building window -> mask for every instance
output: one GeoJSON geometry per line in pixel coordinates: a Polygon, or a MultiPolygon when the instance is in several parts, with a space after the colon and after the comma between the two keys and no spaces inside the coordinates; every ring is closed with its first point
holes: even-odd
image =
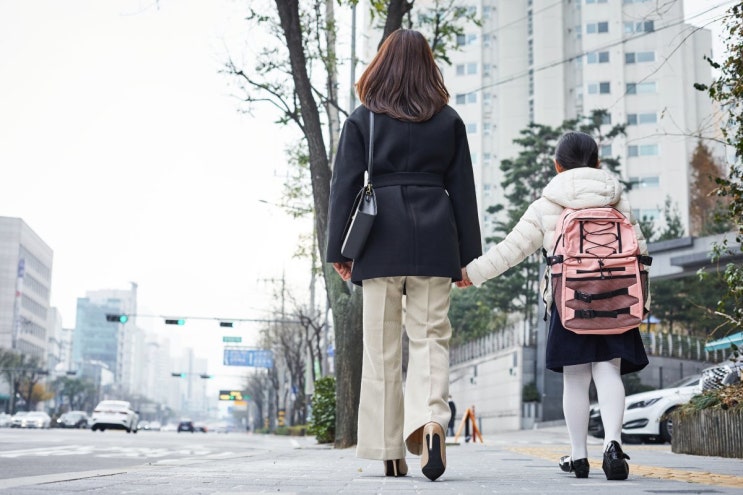
{"type": "Polygon", "coordinates": [[[604,33],[608,33],[609,31],[608,24],[607,20],[602,22],[590,23],[586,24],[586,34],[604,33]]]}
{"type": "Polygon", "coordinates": [[[610,82],[601,82],[597,83],[588,83],[588,94],[610,94],[610,82]]]}
{"type": "Polygon", "coordinates": [[[458,76],[465,75],[465,65],[463,64],[457,64],[456,67],[456,75],[458,76]]]}
{"type": "Polygon", "coordinates": [[[588,64],[605,63],[609,62],[609,51],[604,51],[602,52],[590,52],[586,54],[586,60],[588,64]]]}
{"type": "Polygon", "coordinates": [[[588,4],[599,4],[606,3],[609,1],[607,0],[586,0],[585,3],[588,4]]]}
{"type": "Polygon", "coordinates": [[[650,32],[654,32],[654,21],[648,20],[649,21],[629,22],[624,22],[624,32],[627,34],[650,32]]]}
{"type": "Polygon", "coordinates": [[[477,123],[468,123],[466,126],[467,133],[469,134],[473,134],[477,133],[477,123]]]}
{"type": "Polygon", "coordinates": [[[601,145],[599,148],[599,156],[603,158],[606,157],[611,157],[612,155],[612,146],[611,144],[607,144],[605,145],[601,145]]]}
{"type": "Polygon", "coordinates": [[[602,125],[611,125],[611,114],[609,113],[607,113],[602,116],[601,126],[602,125]]]}
{"type": "Polygon", "coordinates": [[[484,122],[483,125],[483,133],[486,134],[490,134],[492,128],[492,124],[489,122],[484,122]]]}
{"type": "Polygon", "coordinates": [[[640,220],[647,221],[655,221],[659,219],[661,215],[660,210],[654,209],[633,209],[632,212],[634,217],[640,220]]]}
{"type": "Polygon", "coordinates": [[[477,103],[477,93],[475,92],[471,92],[466,95],[467,97],[467,103],[477,103]]]}
{"type": "Polygon", "coordinates": [[[644,144],[640,145],[628,145],[628,157],[651,156],[659,156],[659,148],[657,144],[644,144]]]}
{"type": "Polygon", "coordinates": [[[625,53],[625,64],[631,64],[639,63],[654,62],[655,60],[655,51],[646,51],[644,52],[631,52],[625,53]]]}
{"type": "Polygon", "coordinates": [[[649,94],[656,93],[656,82],[642,82],[640,83],[627,83],[626,88],[626,93],[634,95],[635,94],[649,94]]]}
{"type": "Polygon", "coordinates": [[[464,94],[456,94],[455,99],[455,103],[458,105],[464,105],[466,102],[466,95],[464,94]]]}
{"type": "Polygon", "coordinates": [[[631,177],[630,179],[631,189],[652,188],[659,188],[659,176],[651,176],[649,177],[631,177]]]}
{"type": "Polygon", "coordinates": [[[456,38],[457,46],[460,47],[465,45],[466,43],[466,36],[463,34],[458,34],[456,38]]]}
{"type": "Polygon", "coordinates": [[[467,74],[470,75],[477,74],[477,63],[475,62],[473,63],[468,63],[467,66],[467,74]]]}
{"type": "Polygon", "coordinates": [[[657,113],[635,113],[633,114],[627,114],[627,125],[653,124],[657,123],[657,113]]]}
{"type": "Polygon", "coordinates": [[[489,47],[491,42],[491,35],[489,34],[483,34],[482,37],[482,42],[483,46],[489,47]]]}

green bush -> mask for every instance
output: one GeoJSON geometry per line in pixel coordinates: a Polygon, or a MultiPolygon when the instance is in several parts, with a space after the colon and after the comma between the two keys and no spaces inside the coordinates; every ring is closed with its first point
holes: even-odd
{"type": "Polygon", "coordinates": [[[319,443],[333,443],[335,439],[336,402],[335,389],[335,379],[332,377],[324,377],[317,380],[314,385],[315,392],[312,398],[312,418],[307,431],[310,434],[314,435],[319,443]]]}
{"type": "Polygon", "coordinates": [[[298,436],[305,436],[307,429],[307,425],[296,425],[292,426],[278,426],[274,432],[275,435],[298,436]]]}

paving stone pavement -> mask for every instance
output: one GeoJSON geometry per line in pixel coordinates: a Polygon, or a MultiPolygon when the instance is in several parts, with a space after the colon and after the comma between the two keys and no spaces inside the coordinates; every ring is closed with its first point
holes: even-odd
{"type": "Polygon", "coordinates": [[[354,449],[338,449],[316,444],[313,438],[269,437],[264,448],[227,458],[206,458],[159,462],[127,468],[14,479],[0,484],[0,493],[18,495],[142,494],[165,495],[249,495],[261,493],[302,494],[555,494],[598,494],[606,495],[659,494],[743,494],[743,460],[678,454],[672,453],[669,445],[625,445],[625,451],[631,456],[629,480],[607,481],[601,469],[602,444],[599,439],[590,438],[589,455],[591,473],[588,479],[579,479],[558,469],[557,460],[569,452],[568,435],[563,426],[503,433],[486,436],[484,443],[447,443],[447,470],[439,480],[431,482],[421,474],[419,457],[407,456],[410,472],[405,478],[384,477],[382,462],[355,458],[354,449]]]}

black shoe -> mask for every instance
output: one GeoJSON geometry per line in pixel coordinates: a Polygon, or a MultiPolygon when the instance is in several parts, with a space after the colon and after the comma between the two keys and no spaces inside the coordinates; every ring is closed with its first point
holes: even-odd
{"type": "Polygon", "coordinates": [[[603,455],[603,459],[602,468],[606,476],[607,480],[624,480],[628,478],[629,471],[629,467],[626,461],[630,459],[629,456],[624,453],[620,445],[617,441],[612,440],[607,447],[603,455]]]}
{"type": "Polygon", "coordinates": [[[576,478],[587,478],[589,473],[589,469],[590,467],[587,458],[572,460],[570,456],[564,456],[560,458],[559,465],[562,471],[570,473],[571,472],[575,473],[576,478]]]}

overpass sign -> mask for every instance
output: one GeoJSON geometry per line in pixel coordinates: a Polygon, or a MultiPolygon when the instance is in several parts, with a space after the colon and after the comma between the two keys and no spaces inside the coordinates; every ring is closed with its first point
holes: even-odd
{"type": "Polygon", "coordinates": [[[223,364],[226,366],[234,366],[255,367],[272,368],[273,366],[273,353],[269,350],[243,349],[224,349],[223,360],[223,364]]]}

